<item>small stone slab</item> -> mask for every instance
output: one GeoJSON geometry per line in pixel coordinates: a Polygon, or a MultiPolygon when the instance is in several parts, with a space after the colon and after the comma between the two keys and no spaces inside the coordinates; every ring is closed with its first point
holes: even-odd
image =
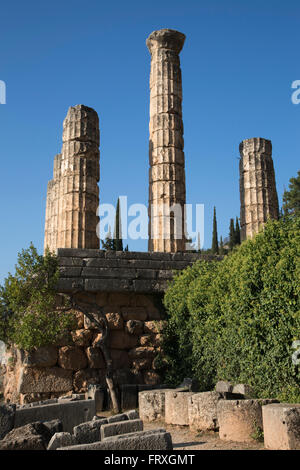
{"type": "Polygon", "coordinates": [[[105,424],[102,426],[100,431],[101,435],[101,440],[107,437],[123,434],[140,431],[144,430],[143,429],[143,421],[139,419],[134,419],[136,420],[130,420],[119,422],[107,424],[105,424]]]}
{"type": "Polygon", "coordinates": [[[273,450],[300,450],[300,404],[293,404],[279,403],[277,404],[270,404],[262,407],[264,438],[265,448],[273,450]]]}
{"type": "Polygon", "coordinates": [[[58,448],[75,445],[76,443],[76,438],[69,433],[65,432],[58,432],[53,435],[48,445],[47,450],[55,450],[58,448]]]}
{"type": "Polygon", "coordinates": [[[115,450],[157,450],[161,451],[168,450],[173,450],[172,439],[170,433],[166,432],[158,432],[145,435],[134,435],[130,437],[128,436],[121,439],[106,439],[103,441],[95,443],[82,445],[78,445],[67,447],[57,449],[59,450],[106,450],[110,451],[115,450]]]}
{"type": "Polygon", "coordinates": [[[93,420],[89,422],[83,423],[75,427],[74,428],[74,435],[76,439],[76,444],[83,444],[95,442],[100,440],[100,431],[102,426],[107,424],[107,419],[101,419],[97,420],[93,420]]]}

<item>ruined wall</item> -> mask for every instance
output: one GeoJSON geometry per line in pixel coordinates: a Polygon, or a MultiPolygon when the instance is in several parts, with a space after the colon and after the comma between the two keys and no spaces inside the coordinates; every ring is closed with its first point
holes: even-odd
{"type": "Polygon", "coordinates": [[[69,109],[63,124],[63,142],[61,154],[55,155],[54,164],[53,179],[48,183],[46,207],[44,247],[55,252],[57,248],[99,248],[99,240],[95,231],[100,218],[96,215],[99,203],[99,191],[98,184],[100,171],[99,162],[99,120],[96,111],[83,105],[78,105],[69,109]]]}
{"type": "MultiPolygon", "coordinates": [[[[105,385],[105,363],[100,349],[94,347],[94,342],[97,337],[98,333],[94,326],[81,313],[76,312],[77,326],[69,338],[65,338],[59,345],[41,348],[34,354],[23,353],[17,350],[8,352],[8,362],[4,388],[5,400],[24,403],[58,397],[72,391],[77,393],[86,391],[88,385],[93,383],[105,385]]],[[[160,341],[159,327],[162,314],[157,307],[155,296],[120,293],[87,293],[78,295],[78,301],[94,303],[103,308],[110,328],[110,350],[115,371],[114,378],[119,385],[132,383],[141,384],[153,384],[158,383],[160,379],[155,369],[155,357],[159,347],[160,341]]]]}
{"type": "MultiPolygon", "coordinates": [[[[60,267],[60,278],[58,289],[61,293],[76,293],[75,297],[78,304],[97,304],[105,315],[109,326],[110,338],[110,351],[112,356],[115,380],[118,385],[127,384],[156,384],[161,381],[157,368],[156,356],[159,352],[161,336],[160,330],[164,327],[165,312],[162,303],[162,297],[168,283],[176,271],[183,269],[199,259],[221,259],[221,257],[206,256],[195,253],[157,253],[107,252],[98,250],[58,249],[58,256],[60,267]]],[[[7,371],[5,379],[5,400],[27,402],[55,398],[70,392],[84,392],[89,384],[105,384],[105,365],[100,349],[94,346],[98,333],[93,324],[80,312],[75,312],[77,321],[76,329],[58,344],[43,348],[31,354],[16,350],[7,352],[7,371]]]]}
{"type": "Polygon", "coordinates": [[[278,200],[276,188],[275,175],[272,157],[272,145],[271,141],[260,138],[251,138],[243,141],[240,145],[240,195],[241,207],[240,212],[241,234],[241,240],[244,240],[255,235],[268,219],[278,219],[279,213],[278,200]]]}

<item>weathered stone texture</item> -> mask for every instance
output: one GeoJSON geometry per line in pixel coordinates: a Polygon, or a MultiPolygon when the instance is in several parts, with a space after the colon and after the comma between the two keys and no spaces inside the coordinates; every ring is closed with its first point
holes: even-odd
{"type": "Polygon", "coordinates": [[[241,207],[240,212],[241,234],[241,240],[244,240],[256,234],[268,219],[278,219],[279,213],[278,198],[276,188],[275,175],[272,157],[272,146],[271,141],[261,138],[253,138],[243,141],[240,145],[240,195],[241,207]]]}
{"type": "Polygon", "coordinates": [[[273,450],[300,450],[300,404],[295,404],[279,403],[277,404],[270,404],[262,407],[264,438],[265,448],[273,450]]]}
{"type": "Polygon", "coordinates": [[[61,153],[54,158],[54,166],[53,179],[48,184],[46,208],[44,247],[54,251],[58,248],[99,248],[99,240],[96,233],[96,229],[99,219],[96,213],[99,203],[99,190],[98,186],[99,176],[99,121],[97,113],[92,109],[82,105],[78,105],[69,109],[63,124],[63,144],[61,153]]]}
{"type": "Polygon", "coordinates": [[[200,431],[213,430],[217,430],[218,426],[217,407],[219,400],[222,400],[223,396],[222,394],[216,391],[206,392],[198,393],[194,394],[188,398],[188,417],[190,429],[196,432],[200,431]]]}
{"type": "Polygon", "coordinates": [[[262,414],[262,406],[275,402],[277,400],[252,399],[246,400],[219,400],[217,407],[217,413],[219,425],[219,431],[220,439],[225,440],[241,442],[250,442],[254,440],[258,433],[262,431],[263,427],[262,414]]]}
{"type": "Polygon", "coordinates": [[[168,252],[185,251],[184,222],[184,207],[186,199],[184,151],[182,112],[182,84],[179,54],[185,41],[185,35],[177,31],[166,29],[152,32],[146,42],[151,55],[150,90],[150,119],[149,130],[150,134],[149,151],[150,168],[149,173],[149,251],[168,252]]]}
{"type": "Polygon", "coordinates": [[[166,424],[179,425],[189,425],[188,408],[188,398],[192,396],[194,392],[178,392],[174,391],[167,391],[165,394],[165,420],[166,424]]]}
{"type": "Polygon", "coordinates": [[[143,391],[139,392],[139,408],[140,418],[145,421],[151,422],[157,420],[163,420],[165,416],[165,394],[168,389],[160,389],[156,390],[143,391]]]}

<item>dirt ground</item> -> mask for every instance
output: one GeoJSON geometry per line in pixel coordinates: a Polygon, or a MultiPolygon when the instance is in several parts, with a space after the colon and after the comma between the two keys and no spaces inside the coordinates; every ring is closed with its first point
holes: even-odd
{"type": "Polygon", "coordinates": [[[219,439],[219,434],[216,432],[209,432],[197,434],[190,432],[189,428],[185,426],[180,426],[166,425],[164,422],[144,423],[144,430],[159,428],[163,428],[171,433],[174,450],[263,450],[264,448],[263,443],[257,442],[249,443],[240,443],[229,441],[224,441],[219,439]]]}

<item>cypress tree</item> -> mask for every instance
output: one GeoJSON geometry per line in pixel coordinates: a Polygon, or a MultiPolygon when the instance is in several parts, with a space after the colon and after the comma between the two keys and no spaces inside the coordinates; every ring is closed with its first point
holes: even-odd
{"type": "Polygon", "coordinates": [[[113,251],[114,249],[114,241],[111,237],[111,231],[110,227],[109,227],[107,235],[104,241],[102,240],[101,239],[102,248],[103,250],[108,251],[113,251]]]}
{"type": "Polygon", "coordinates": [[[218,254],[219,252],[218,241],[217,228],[216,209],[214,206],[213,224],[212,244],[212,249],[211,247],[212,254],[218,254]]]}
{"type": "Polygon", "coordinates": [[[116,210],[115,224],[114,237],[114,250],[117,251],[123,251],[123,245],[122,234],[121,223],[120,204],[119,198],[118,198],[116,210]]]}
{"type": "Polygon", "coordinates": [[[224,245],[222,235],[220,238],[220,242],[219,253],[220,255],[224,255],[224,245]]]}
{"type": "Polygon", "coordinates": [[[239,245],[241,243],[240,236],[240,231],[239,220],[237,216],[236,218],[235,235],[235,245],[239,245]]]}
{"type": "Polygon", "coordinates": [[[235,244],[235,234],[234,219],[232,218],[230,219],[229,236],[229,248],[232,250],[235,244]]]}

